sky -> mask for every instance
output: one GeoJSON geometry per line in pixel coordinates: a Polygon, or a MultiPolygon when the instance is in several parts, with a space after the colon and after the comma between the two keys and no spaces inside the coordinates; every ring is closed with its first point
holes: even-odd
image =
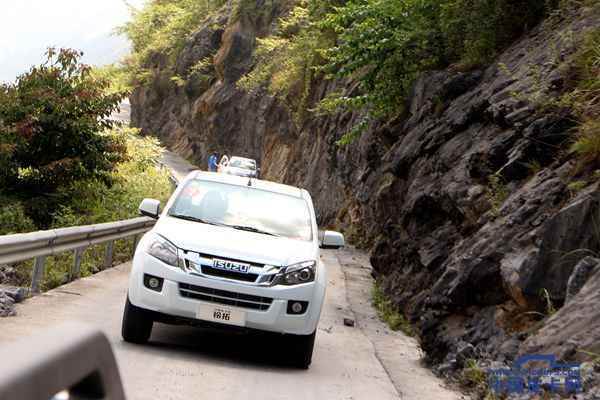
{"type": "MultiPolygon", "coordinates": [[[[84,62],[94,65],[101,65],[116,61],[128,52],[129,44],[125,38],[114,35],[114,29],[129,19],[129,10],[124,0],[0,0],[0,81],[11,82],[19,75],[27,71],[32,65],[41,63],[44,59],[44,54],[47,47],[68,47],[78,49],[84,52],[84,62]]],[[[133,7],[140,7],[146,0],[127,0],[133,7]]]]}

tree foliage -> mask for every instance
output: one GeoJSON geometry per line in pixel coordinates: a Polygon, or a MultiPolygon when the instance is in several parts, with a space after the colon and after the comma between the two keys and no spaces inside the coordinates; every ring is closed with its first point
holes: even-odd
{"type": "Polygon", "coordinates": [[[90,67],[80,63],[81,52],[68,49],[56,50],[51,48],[47,53],[47,61],[18,77],[15,83],[0,85],[0,188],[25,195],[46,195],[54,192],[60,187],[74,180],[105,176],[123,156],[124,146],[121,138],[101,133],[112,125],[108,117],[117,109],[122,97],[121,93],[107,94],[108,80],[92,76],[90,67]]]}
{"type": "Polygon", "coordinates": [[[255,68],[242,78],[239,83],[240,87],[250,92],[256,92],[265,87],[270,94],[280,98],[297,117],[301,117],[308,106],[307,102],[310,95],[311,85],[318,74],[316,68],[323,63],[322,51],[335,44],[335,34],[318,26],[316,22],[322,19],[326,13],[332,11],[332,1],[316,1],[300,0],[285,18],[279,20],[278,29],[271,36],[257,39],[257,46],[254,57],[256,64],[255,68]]]}
{"type": "Polygon", "coordinates": [[[338,43],[325,52],[326,62],[323,68],[334,78],[355,77],[361,82],[362,93],[351,100],[368,106],[373,117],[392,117],[402,111],[402,105],[408,89],[417,75],[425,71],[444,67],[453,63],[461,63],[465,67],[488,63],[503,48],[543,17],[545,10],[544,2],[537,0],[350,0],[343,7],[338,7],[320,23],[323,29],[331,29],[338,33],[338,43]]]}

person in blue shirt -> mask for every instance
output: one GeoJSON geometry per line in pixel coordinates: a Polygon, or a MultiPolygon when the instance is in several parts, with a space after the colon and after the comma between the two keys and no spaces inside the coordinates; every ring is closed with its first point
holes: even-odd
{"type": "Polygon", "coordinates": [[[217,172],[218,156],[216,152],[214,152],[209,156],[208,161],[208,171],[213,172],[217,172]]]}

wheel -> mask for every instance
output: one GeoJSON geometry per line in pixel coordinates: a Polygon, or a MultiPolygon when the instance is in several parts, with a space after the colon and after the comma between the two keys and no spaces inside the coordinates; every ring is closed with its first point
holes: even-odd
{"type": "Polygon", "coordinates": [[[146,343],[149,339],[152,331],[153,321],[144,310],[131,304],[128,297],[126,303],[124,310],[122,325],[122,336],[125,341],[133,343],[142,344],[146,343]]]}
{"type": "Polygon", "coordinates": [[[301,369],[308,369],[311,364],[315,340],[316,335],[316,331],[309,335],[295,335],[290,337],[292,353],[292,357],[291,361],[293,365],[301,369]]]}

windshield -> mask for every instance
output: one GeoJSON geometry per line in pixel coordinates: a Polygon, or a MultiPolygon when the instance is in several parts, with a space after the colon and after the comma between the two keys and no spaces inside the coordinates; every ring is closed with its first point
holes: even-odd
{"type": "Polygon", "coordinates": [[[193,180],[187,183],[168,212],[170,216],[212,224],[229,226],[233,229],[238,229],[308,241],[312,241],[312,229],[310,213],[307,202],[301,198],[275,193],[254,188],[207,181],[193,180]]]}
{"type": "Polygon", "coordinates": [[[253,170],[256,169],[256,165],[254,161],[250,160],[240,159],[232,159],[229,163],[228,165],[232,167],[247,169],[253,170]]]}

